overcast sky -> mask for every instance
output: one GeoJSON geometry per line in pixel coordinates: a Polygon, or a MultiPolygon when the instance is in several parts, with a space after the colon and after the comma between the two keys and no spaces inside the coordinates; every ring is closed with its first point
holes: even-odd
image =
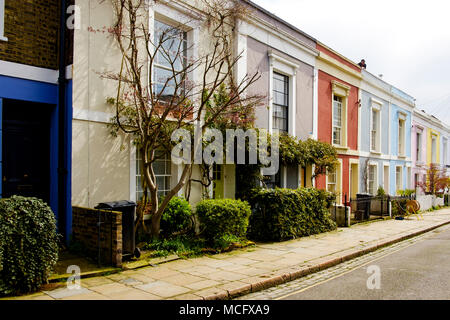
{"type": "Polygon", "coordinates": [[[375,75],[382,74],[384,80],[402,90],[417,99],[416,106],[437,117],[450,125],[450,1],[446,0],[323,0],[253,0],[254,2],[305,32],[353,61],[357,63],[363,58],[366,60],[367,70],[375,75]]]}

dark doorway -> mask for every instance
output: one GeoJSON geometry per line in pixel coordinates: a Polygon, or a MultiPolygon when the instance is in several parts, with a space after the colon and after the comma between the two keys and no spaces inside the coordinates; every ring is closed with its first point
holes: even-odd
{"type": "Polygon", "coordinates": [[[18,195],[30,197],[36,197],[49,203],[50,183],[50,116],[52,105],[43,104],[3,99],[3,124],[2,157],[3,162],[2,171],[2,196],[5,198],[14,195],[18,195]]]}

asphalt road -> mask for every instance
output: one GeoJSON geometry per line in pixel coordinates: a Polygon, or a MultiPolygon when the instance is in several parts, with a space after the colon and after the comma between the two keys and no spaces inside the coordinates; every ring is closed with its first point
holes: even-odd
{"type": "Polygon", "coordinates": [[[287,293],[278,299],[289,300],[380,300],[386,299],[393,300],[424,299],[450,299],[450,229],[446,228],[445,230],[438,230],[410,245],[393,252],[388,252],[384,257],[374,257],[374,260],[369,261],[353,270],[345,271],[331,278],[293,292],[287,293]]]}

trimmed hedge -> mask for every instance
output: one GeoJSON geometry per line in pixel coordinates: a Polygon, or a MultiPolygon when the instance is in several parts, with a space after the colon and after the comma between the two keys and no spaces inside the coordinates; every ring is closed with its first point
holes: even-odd
{"type": "Polygon", "coordinates": [[[53,213],[49,206],[39,199],[15,196],[0,200],[0,295],[18,294],[37,290],[46,281],[58,259],[58,247],[59,237],[56,231],[56,221],[53,213]]]}
{"type": "Polygon", "coordinates": [[[167,207],[165,209],[163,215],[161,219],[161,231],[164,236],[168,237],[175,233],[180,232],[186,231],[193,225],[192,218],[192,210],[190,205],[188,201],[183,197],[173,197],[169,202],[167,207]]]}
{"type": "Polygon", "coordinates": [[[209,242],[215,242],[225,236],[245,237],[249,221],[249,217],[251,213],[250,205],[246,201],[227,199],[214,199],[212,200],[204,200],[198,203],[196,208],[196,212],[200,222],[201,235],[209,242]]]}
{"type": "Polygon", "coordinates": [[[261,241],[282,241],[329,231],[336,229],[336,224],[331,218],[328,208],[330,207],[334,198],[333,194],[325,191],[311,188],[301,188],[296,190],[275,188],[277,189],[254,189],[249,201],[252,208],[252,213],[249,222],[249,228],[248,233],[250,239],[261,241]]]}

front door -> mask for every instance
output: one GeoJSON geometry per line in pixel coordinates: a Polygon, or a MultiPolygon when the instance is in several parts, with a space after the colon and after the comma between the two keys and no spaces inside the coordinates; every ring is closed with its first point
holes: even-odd
{"type": "Polygon", "coordinates": [[[223,169],[224,169],[223,165],[218,164],[214,164],[213,167],[213,198],[216,199],[223,199],[224,197],[224,174],[223,169]]]}
{"type": "Polygon", "coordinates": [[[4,99],[3,104],[2,170],[2,196],[5,198],[15,195],[19,195],[29,197],[36,197],[43,200],[48,203],[50,187],[49,183],[50,179],[50,111],[51,106],[42,104],[33,103],[4,99]]]}

